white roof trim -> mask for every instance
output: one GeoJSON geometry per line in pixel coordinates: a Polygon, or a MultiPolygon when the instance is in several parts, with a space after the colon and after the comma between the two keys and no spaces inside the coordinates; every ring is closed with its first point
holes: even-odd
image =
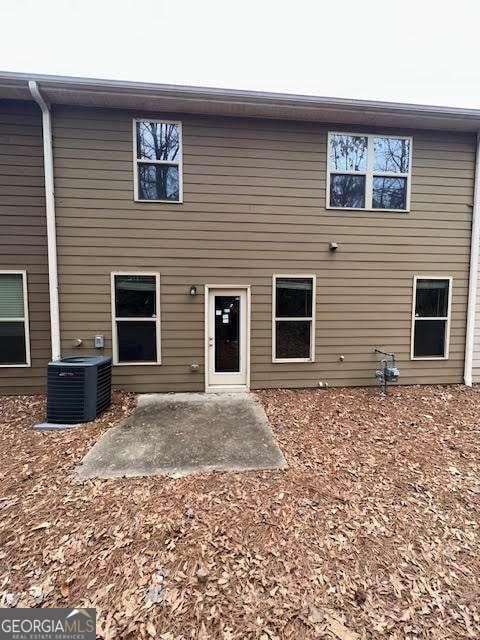
{"type": "Polygon", "coordinates": [[[6,72],[0,72],[0,97],[28,99],[28,81],[33,80],[41,84],[42,92],[54,103],[115,108],[129,108],[151,110],[176,110],[180,112],[212,113],[223,115],[336,122],[353,122],[370,125],[375,124],[386,127],[385,118],[396,118],[390,125],[447,129],[457,129],[474,132],[480,128],[480,109],[475,109],[340,98],[240,90],[87,78],[6,72]]]}

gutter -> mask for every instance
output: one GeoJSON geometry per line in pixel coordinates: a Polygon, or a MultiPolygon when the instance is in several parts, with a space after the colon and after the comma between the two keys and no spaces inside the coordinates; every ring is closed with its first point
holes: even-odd
{"type": "Polygon", "coordinates": [[[271,92],[254,90],[196,86],[120,80],[51,75],[47,74],[34,74],[0,71],[0,80],[22,82],[26,80],[33,82],[40,82],[44,85],[49,84],[48,90],[61,88],[67,90],[94,90],[104,92],[108,90],[121,90],[134,93],[139,91],[151,94],[170,94],[180,97],[237,101],[271,103],[281,106],[296,106],[346,108],[353,108],[362,111],[369,109],[395,111],[395,110],[433,115],[480,118],[480,109],[383,101],[322,96],[303,94],[271,92]]]}
{"type": "Polygon", "coordinates": [[[480,245],[480,131],[478,131],[476,141],[476,160],[473,205],[471,237],[470,266],[468,297],[466,339],[464,373],[464,381],[466,386],[472,386],[473,380],[473,361],[476,323],[475,322],[478,284],[478,280],[480,245]]]}
{"type": "Polygon", "coordinates": [[[49,290],[51,337],[51,349],[53,362],[61,358],[60,346],[60,324],[59,315],[58,282],[57,251],[55,209],[54,184],[53,153],[52,124],[50,106],[43,98],[36,81],[30,80],[28,84],[31,95],[40,108],[42,113],[44,161],[44,172],[45,188],[47,235],[49,290]]]}
{"type": "MultiPolygon", "coordinates": [[[[476,132],[480,125],[480,109],[368,100],[235,89],[140,82],[0,71],[0,95],[17,99],[31,99],[25,85],[27,81],[39,83],[43,90],[55,103],[114,108],[118,106],[146,111],[166,111],[172,106],[174,112],[179,105],[170,105],[168,101],[179,101],[190,107],[193,112],[211,113],[205,106],[218,108],[222,115],[233,116],[255,117],[255,110],[286,110],[281,119],[301,119],[309,112],[307,120],[322,121],[322,113],[328,111],[353,117],[361,115],[363,124],[375,124],[374,120],[364,121],[366,113],[372,119],[378,116],[389,118],[394,116],[408,119],[407,128],[449,129],[458,125],[462,131],[476,132]],[[411,119],[432,119],[429,123],[419,121],[416,125],[411,119]],[[118,105],[118,101],[128,99],[131,103],[118,105]]],[[[382,126],[392,126],[391,122],[384,122],[382,126]]],[[[274,112],[272,116],[264,115],[259,116],[277,118],[274,112]]],[[[339,125],[343,120],[334,120],[339,125]]],[[[331,114],[327,120],[332,123],[331,114]]]]}

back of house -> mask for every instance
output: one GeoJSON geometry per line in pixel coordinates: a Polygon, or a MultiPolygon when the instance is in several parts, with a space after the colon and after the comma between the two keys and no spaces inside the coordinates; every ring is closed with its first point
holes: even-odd
{"type": "Polygon", "coordinates": [[[44,390],[47,360],[64,355],[112,355],[114,385],[139,392],[197,391],[374,384],[379,350],[394,354],[403,384],[459,383],[480,380],[480,334],[475,317],[478,258],[478,189],[475,197],[478,111],[76,79],[0,74],[0,386],[2,393],[30,393],[44,390]],[[48,170],[49,148],[53,155],[53,181],[48,170]]]}

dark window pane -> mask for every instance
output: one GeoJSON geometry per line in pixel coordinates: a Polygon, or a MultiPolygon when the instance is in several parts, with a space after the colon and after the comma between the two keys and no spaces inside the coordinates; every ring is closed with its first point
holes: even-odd
{"type": "Polygon", "coordinates": [[[157,360],[156,337],[156,322],[152,321],[117,321],[118,358],[119,362],[154,362],[157,360]]]}
{"type": "Polygon", "coordinates": [[[310,278],[276,278],[276,317],[310,317],[312,314],[312,298],[313,280],[310,278]]]}
{"type": "Polygon", "coordinates": [[[179,201],[179,175],[177,165],[149,164],[144,164],[140,163],[138,166],[138,196],[140,200],[166,200],[179,201]]]}
{"type": "Polygon", "coordinates": [[[310,358],[310,345],[311,321],[276,321],[276,359],[301,358],[310,358]]]}
{"type": "Polygon", "coordinates": [[[179,159],[179,127],[175,124],[156,122],[137,122],[137,155],[138,159],[163,160],[171,161],[179,159]]]}
{"type": "Polygon", "coordinates": [[[115,275],[115,283],[116,317],[154,317],[156,314],[156,280],[155,276],[130,275],[115,275]]]}
{"type": "Polygon", "coordinates": [[[376,137],[374,140],[374,171],[384,172],[407,173],[409,169],[410,140],[384,137],[376,137]]]}
{"type": "Polygon", "coordinates": [[[416,285],[416,302],[415,313],[416,317],[446,317],[448,313],[448,304],[449,280],[426,280],[418,279],[416,285]]]}
{"type": "Polygon", "coordinates": [[[17,364],[26,364],[26,353],[25,328],[23,322],[0,322],[0,365],[17,364]]]}
{"type": "Polygon", "coordinates": [[[215,372],[240,372],[240,298],[237,296],[215,296],[215,372]]]}
{"type": "Polygon", "coordinates": [[[350,175],[332,174],[330,177],[330,206],[335,207],[361,208],[365,208],[365,176],[350,175]]]}
{"type": "Polygon", "coordinates": [[[445,344],[446,320],[415,320],[414,353],[414,357],[445,357],[445,344]]]}
{"type": "Polygon", "coordinates": [[[367,137],[336,134],[331,134],[329,140],[330,140],[329,153],[329,165],[330,171],[340,171],[344,170],[353,171],[366,171],[367,157],[367,137]]]}
{"type": "Polygon", "coordinates": [[[407,178],[377,177],[373,177],[373,208],[384,209],[406,209],[407,178]]]}

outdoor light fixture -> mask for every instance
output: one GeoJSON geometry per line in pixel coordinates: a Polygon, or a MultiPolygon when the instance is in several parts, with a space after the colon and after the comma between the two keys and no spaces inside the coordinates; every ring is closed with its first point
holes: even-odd
{"type": "Polygon", "coordinates": [[[329,250],[333,252],[334,251],[336,251],[338,247],[338,243],[335,241],[331,241],[329,244],[329,250]]]}
{"type": "Polygon", "coordinates": [[[193,297],[197,295],[197,286],[195,285],[191,285],[189,291],[189,295],[193,297]]]}

